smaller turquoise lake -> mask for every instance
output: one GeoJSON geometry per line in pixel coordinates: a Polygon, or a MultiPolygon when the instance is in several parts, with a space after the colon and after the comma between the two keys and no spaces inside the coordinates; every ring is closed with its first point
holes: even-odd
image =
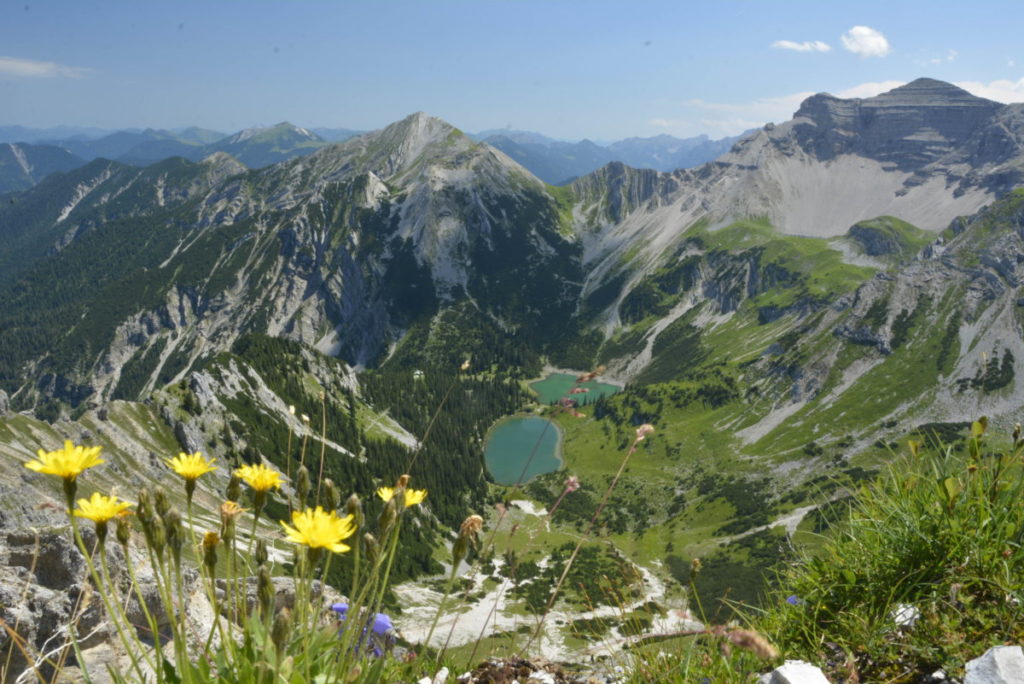
{"type": "MultiPolygon", "coordinates": [[[[561,373],[552,373],[542,380],[530,383],[530,387],[539,395],[538,401],[542,404],[550,404],[557,401],[566,396],[575,386],[576,375],[561,373]]],[[[580,404],[589,403],[603,396],[608,396],[621,391],[621,387],[614,385],[597,381],[592,381],[578,385],[589,392],[572,395],[580,404]]]]}
{"type": "Polygon", "coordinates": [[[492,429],[487,438],[484,454],[486,468],[498,485],[510,486],[525,482],[537,475],[556,471],[561,467],[560,448],[561,435],[558,427],[552,422],[544,418],[534,417],[514,417],[500,422],[492,429]]]}

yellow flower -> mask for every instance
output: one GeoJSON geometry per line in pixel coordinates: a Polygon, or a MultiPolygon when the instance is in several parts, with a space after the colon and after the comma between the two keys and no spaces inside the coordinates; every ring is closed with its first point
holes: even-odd
{"type": "Polygon", "coordinates": [[[25,467],[40,473],[56,475],[72,482],[78,475],[88,468],[104,463],[104,461],[98,457],[102,447],[97,446],[93,447],[76,446],[66,440],[63,448],[50,452],[38,451],[37,461],[31,461],[24,463],[25,467]]]}
{"type": "Polygon", "coordinates": [[[78,499],[78,508],[73,511],[75,516],[88,519],[98,524],[103,524],[116,517],[125,513],[132,504],[118,500],[116,496],[104,496],[97,492],[92,494],[90,499],[78,499]]]}
{"type": "Polygon", "coordinates": [[[334,511],[326,512],[320,505],[313,509],[307,509],[301,512],[297,511],[292,511],[292,519],[293,527],[281,521],[282,526],[291,542],[304,545],[312,549],[322,548],[327,549],[335,553],[342,553],[350,550],[349,546],[340,542],[353,534],[355,530],[352,514],[341,518],[334,511]]]}
{"type": "Polygon", "coordinates": [[[217,469],[213,464],[216,459],[206,460],[202,455],[200,451],[193,454],[179,453],[178,457],[164,459],[168,466],[187,481],[193,481],[204,474],[217,469]]]}
{"type": "MultiPolygon", "coordinates": [[[[427,494],[427,489],[420,490],[404,489],[404,498],[405,508],[421,503],[427,494]]],[[[377,490],[378,495],[385,502],[390,501],[394,495],[395,489],[390,487],[382,487],[377,490]]]]}
{"type": "Polygon", "coordinates": [[[257,492],[265,492],[271,489],[279,488],[283,480],[280,473],[262,464],[255,465],[245,465],[235,470],[233,473],[246,482],[251,488],[257,492]]]}

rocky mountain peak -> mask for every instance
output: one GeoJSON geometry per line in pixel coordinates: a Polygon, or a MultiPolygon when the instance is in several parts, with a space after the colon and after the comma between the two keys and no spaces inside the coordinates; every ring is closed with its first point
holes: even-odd
{"type": "Polygon", "coordinates": [[[965,142],[1003,108],[1002,104],[975,96],[951,84],[927,78],[922,78],[871,98],[842,99],[826,93],[817,94],[805,100],[795,115],[793,131],[802,147],[822,160],[829,160],[843,154],[854,154],[882,161],[895,163],[903,170],[914,171],[947,155],[965,142]]]}
{"type": "Polygon", "coordinates": [[[201,160],[199,163],[205,166],[212,172],[216,173],[223,177],[245,172],[249,168],[234,156],[224,151],[216,151],[201,160]]]}
{"type": "Polygon", "coordinates": [[[918,106],[949,106],[953,104],[964,106],[1000,107],[999,103],[976,96],[961,88],[947,82],[929,78],[918,78],[913,81],[871,98],[864,101],[882,104],[902,104],[918,106]]]}

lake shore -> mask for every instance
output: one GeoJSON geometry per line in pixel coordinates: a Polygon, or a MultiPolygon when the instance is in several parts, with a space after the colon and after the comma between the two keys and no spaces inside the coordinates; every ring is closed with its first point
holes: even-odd
{"type": "MultiPolygon", "coordinates": [[[[545,364],[539,377],[528,379],[527,383],[530,384],[541,381],[553,374],[564,374],[571,375],[578,377],[588,371],[582,371],[577,369],[561,368],[549,364],[545,364]]],[[[625,388],[626,382],[625,380],[616,376],[608,374],[602,374],[597,376],[597,380],[602,383],[616,386],[621,390],[625,388]]]]}
{"type": "MultiPolygon", "coordinates": [[[[528,482],[538,475],[559,471],[565,465],[562,453],[564,441],[564,434],[560,426],[550,419],[530,414],[518,414],[502,418],[492,425],[485,436],[484,459],[486,469],[497,485],[509,487],[521,485],[528,482]],[[506,483],[499,481],[500,475],[493,470],[491,459],[496,457],[492,449],[495,432],[513,421],[545,421],[548,425],[540,432],[541,436],[550,429],[554,433],[555,439],[551,453],[545,455],[558,463],[555,467],[535,472],[531,475],[529,465],[524,466],[527,474],[526,476],[518,474],[524,472],[521,467],[515,477],[522,481],[506,483]]],[[[527,456],[536,459],[537,455],[533,450],[539,450],[542,445],[535,442],[528,446],[527,456]]],[[[509,478],[500,477],[507,482],[509,478]]]]}

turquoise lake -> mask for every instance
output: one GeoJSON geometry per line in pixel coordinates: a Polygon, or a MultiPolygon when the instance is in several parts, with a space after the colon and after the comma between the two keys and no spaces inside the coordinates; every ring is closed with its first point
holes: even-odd
{"type": "MultiPolygon", "coordinates": [[[[568,395],[569,391],[575,386],[576,375],[563,373],[552,373],[542,380],[534,382],[529,385],[539,396],[538,401],[543,404],[550,404],[559,400],[563,397],[568,395]]],[[[606,396],[622,391],[619,386],[597,381],[590,381],[579,386],[589,392],[570,396],[581,404],[585,404],[602,396],[606,396]]]]}
{"type": "Polygon", "coordinates": [[[561,467],[560,448],[560,431],[554,423],[544,418],[534,417],[514,417],[498,423],[488,435],[484,453],[486,468],[497,484],[508,486],[527,481],[537,475],[556,471],[561,467]]]}

